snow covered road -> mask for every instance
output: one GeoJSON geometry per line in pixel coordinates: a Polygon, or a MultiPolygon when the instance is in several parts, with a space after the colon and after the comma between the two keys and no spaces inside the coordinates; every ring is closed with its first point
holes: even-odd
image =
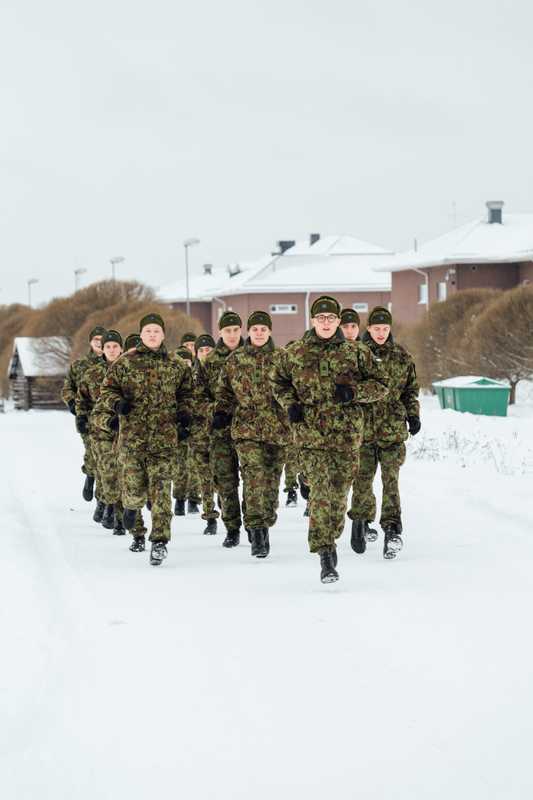
{"type": "MultiPolygon", "coordinates": [[[[159,570],[148,566],[148,555],[128,552],[129,537],[115,537],[91,521],[91,508],[81,499],[80,448],[70,415],[58,411],[0,414],[0,487],[3,516],[3,556],[0,567],[1,619],[0,703],[2,708],[0,792],[4,800],[96,800],[184,797],[188,800],[236,798],[377,799],[528,798],[533,790],[528,761],[533,732],[530,615],[533,598],[533,517],[530,475],[502,475],[489,468],[410,459],[401,473],[406,547],[396,562],[382,560],[382,537],[359,558],[349,548],[348,525],[339,549],[339,584],[321,586],[317,558],[307,553],[303,507],[281,510],[269,560],[251,559],[247,545],[228,551],[221,548],[221,536],[204,538],[199,518],[174,519],[168,559],[159,570]]],[[[428,416],[428,427],[438,418],[434,408],[428,416]]],[[[531,434],[531,420],[523,419],[524,430],[531,434]]]]}

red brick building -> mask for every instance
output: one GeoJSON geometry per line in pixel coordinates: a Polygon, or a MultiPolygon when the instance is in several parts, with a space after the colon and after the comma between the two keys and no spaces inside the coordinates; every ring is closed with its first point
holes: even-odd
{"type": "Polygon", "coordinates": [[[397,256],[384,265],[377,266],[377,271],[390,271],[392,292],[392,312],[396,321],[408,323],[415,321],[425,314],[431,304],[444,300],[456,292],[472,288],[510,289],[533,281],[533,214],[522,213],[504,214],[502,201],[488,201],[486,216],[457,228],[442,236],[427,242],[418,249],[397,256]]]}
{"type": "MultiPolygon", "coordinates": [[[[324,293],[333,294],[344,307],[356,307],[363,321],[373,305],[388,305],[390,301],[390,275],[376,272],[375,268],[390,260],[392,252],[349,236],[320,236],[313,233],[309,239],[298,243],[291,241],[279,242],[279,252],[252,264],[234,265],[224,270],[214,270],[208,264],[204,272],[191,277],[189,288],[191,314],[199,319],[207,330],[216,333],[218,320],[223,309],[235,310],[245,320],[254,309],[265,309],[271,314],[273,321],[273,337],[280,346],[302,335],[303,331],[310,327],[309,310],[313,300],[324,293]]],[[[184,281],[163,288],[159,293],[159,299],[185,311],[186,302],[184,281]]]]}

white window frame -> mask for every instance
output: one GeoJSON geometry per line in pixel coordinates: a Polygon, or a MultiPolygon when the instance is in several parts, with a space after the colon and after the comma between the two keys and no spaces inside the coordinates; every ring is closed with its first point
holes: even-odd
{"type": "Polygon", "coordinates": [[[284,303],[278,303],[269,305],[269,313],[274,315],[279,314],[293,315],[298,313],[298,305],[290,303],[282,304],[284,303]]]}
{"type": "Polygon", "coordinates": [[[423,282],[418,284],[418,304],[423,305],[427,305],[428,301],[428,286],[426,282],[423,282]]]}
{"type": "Polygon", "coordinates": [[[439,281],[437,284],[437,300],[440,302],[446,301],[447,297],[447,281],[439,281]]]}
{"type": "Polygon", "coordinates": [[[358,302],[360,303],[355,302],[357,303],[352,303],[352,309],[358,312],[358,313],[362,313],[367,314],[368,312],[368,303],[366,302],[358,302]]]}

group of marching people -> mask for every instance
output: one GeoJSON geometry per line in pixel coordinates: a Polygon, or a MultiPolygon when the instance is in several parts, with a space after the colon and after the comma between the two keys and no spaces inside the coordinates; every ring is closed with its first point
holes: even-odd
{"type": "Polygon", "coordinates": [[[206,534],[216,534],[219,511],[226,530],[223,547],[238,546],[243,525],[254,557],[261,559],[270,555],[270,532],[276,522],[281,477],[285,466],[286,505],[295,505],[297,482],[308,504],[310,551],[319,554],[322,583],[338,581],[336,539],[342,534],[350,489],[351,546],[356,553],[364,554],[367,542],[377,539],[377,530],[371,526],[377,512],[373,484],[379,463],[383,490],[380,522],[384,535],[383,556],[393,559],[403,546],[398,478],[405,456],[405,439],[421,430],[415,364],[407,351],[393,340],[391,312],[382,306],[371,310],[364,335],[360,337],[358,312],[341,308],[335,297],[321,296],[311,306],[311,327],[301,338],[279,349],[273,344],[271,315],[259,309],[248,317],[245,341],[241,316],[228,310],[220,316],[218,342],[208,334],[185,334],[178,350],[170,353],[165,346],[165,322],[158,313],[142,317],[138,334],[130,334],[123,343],[120,333],[97,325],[89,334],[90,353],[70,366],[62,398],[76,418],[76,428],[85,443],[83,497],[89,501],[97,497],[93,519],[118,535],[131,531],[131,552],[145,551],[146,529],[142,511],[146,508],[151,514],[150,563],[157,566],[166,558],[172,517],[171,483],[175,515],[198,513],[201,502],[206,534]],[[238,490],[242,478],[242,500],[238,490]]]}

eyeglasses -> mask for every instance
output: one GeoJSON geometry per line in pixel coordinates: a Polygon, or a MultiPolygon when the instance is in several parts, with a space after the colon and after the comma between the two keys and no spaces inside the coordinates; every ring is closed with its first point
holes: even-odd
{"type": "Polygon", "coordinates": [[[332,314],[328,315],[320,314],[315,317],[315,319],[321,324],[323,324],[327,322],[330,323],[334,323],[338,318],[339,320],[338,316],[332,314]]]}

